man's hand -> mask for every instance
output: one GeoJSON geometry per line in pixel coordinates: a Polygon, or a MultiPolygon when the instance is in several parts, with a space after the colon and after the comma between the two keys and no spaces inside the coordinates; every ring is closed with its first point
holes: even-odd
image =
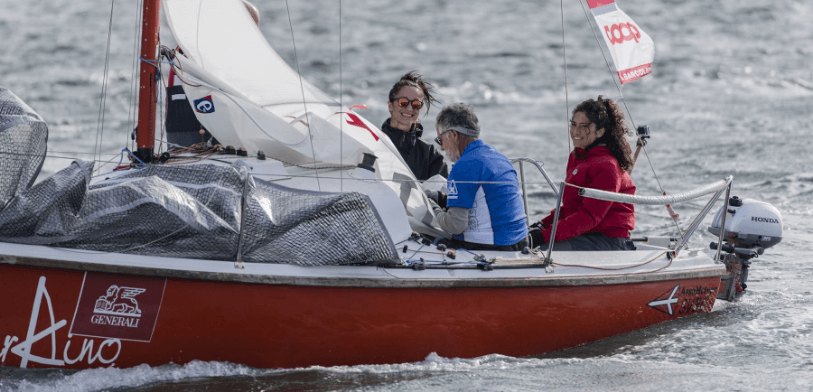
{"type": "Polygon", "coordinates": [[[438,191],[428,190],[424,190],[424,192],[427,198],[435,202],[436,205],[438,202],[438,191]]]}
{"type": "Polygon", "coordinates": [[[432,201],[441,208],[445,208],[447,207],[446,203],[447,199],[446,195],[439,191],[424,190],[426,197],[432,201]]]}

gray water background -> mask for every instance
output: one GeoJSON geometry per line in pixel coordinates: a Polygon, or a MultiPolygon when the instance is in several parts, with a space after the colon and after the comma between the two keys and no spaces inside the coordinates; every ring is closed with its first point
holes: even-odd
{"type": "MultiPolygon", "coordinates": [[[[734,195],[767,201],[780,209],[784,220],[784,240],[753,263],[748,292],[738,303],[718,303],[713,312],[657,326],[572,349],[531,358],[515,358],[493,355],[472,359],[445,358],[433,355],[417,363],[285,370],[252,369],[238,364],[197,362],[185,365],[69,371],[1,369],[0,390],[85,391],[113,390],[162,391],[352,390],[375,391],[685,391],[813,391],[813,285],[812,246],[813,160],[808,156],[813,104],[813,1],[718,0],[714,1],[620,0],[619,6],[653,38],[657,51],[652,74],[621,89],[634,125],[649,124],[653,134],[646,150],[658,177],[642,155],[632,176],[641,195],[658,195],[659,183],[672,194],[734,175],[734,195]]],[[[619,94],[582,8],[578,1],[482,0],[461,1],[323,0],[299,1],[254,0],[262,15],[261,29],[280,54],[307,79],[347,105],[368,104],[362,115],[379,124],[386,118],[386,93],[405,71],[417,69],[437,86],[438,98],[445,104],[462,101],[474,104],[482,125],[482,138],[510,157],[528,156],[540,159],[557,182],[562,179],[569,147],[566,130],[567,111],[580,101],[602,94],[618,100],[619,94]],[[563,71],[562,18],[567,52],[567,87],[563,71]],[[294,57],[291,24],[297,51],[294,57]]],[[[49,155],[41,177],[51,174],[78,158],[94,160],[111,1],[0,0],[0,85],[9,88],[40,113],[50,125],[49,155]]],[[[101,161],[117,163],[120,149],[128,145],[134,117],[131,100],[136,3],[115,0],[101,161]]],[[[672,224],[662,207],[639,207],[635,235],[674,235],[672,224]]],[[[540,176],[529,176],[533,218],[550,209],[555,200],[540,176]]],[[[676,204],[684,226],[706,201],[676,204]]],[[[695,249],[709,246],[708,217],[689,245],[695,249]]],[[[422,121],[432,135],[436,107],[422,121]]]]}

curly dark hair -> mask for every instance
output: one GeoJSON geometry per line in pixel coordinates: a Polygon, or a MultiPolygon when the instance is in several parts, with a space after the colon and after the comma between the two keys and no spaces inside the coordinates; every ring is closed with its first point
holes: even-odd
{"type": "Polygon", "coordinates": [[[406,86],[418,87],[424,93],[424,99],[423,101],[427,109],[425,115],[427,114],[432,103],[441,103],[430,94],[434,90],[434,86],[430,83],[423,80],[422,75],[413,70],[401,77],[399,81],[394,84],[389,93],[389,101],[393,101],[396,96],[401,89],[406,86]]]}
{"type": "Polygon", "coordinates": [[[632,152],[631,147],[625,136],[633,133],[626,127],[622,110],[617,104],[610,99],[606,99],[599,95],[597,100],[590,99],[583,102],[576,107],[573,111],[573,115],[579,112],[584,113],[591,122],[599,129],[604,128],[604,134],[585,149],[585,153],[594,147],[602,143],[607,146],[611,154],[615,157],[618,162],[620,167],[629,172],[633,168],[632,152]]]}

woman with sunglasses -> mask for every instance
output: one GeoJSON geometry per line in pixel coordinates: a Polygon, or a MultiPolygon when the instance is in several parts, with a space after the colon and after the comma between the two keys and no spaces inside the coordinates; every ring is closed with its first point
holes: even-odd
{"type": "MultiPolygon", "coordinates": [[[[570,127],[570,135],[575,147],[568,160],[566,178],[565,188],[554,243],[554,250],[635,250],[628,233],[634,229],[635,217],[633,204],[585,198],[578,195],[578,186],[634,195],[636,188],[629,174],[634,163],[631,156],[631,148],[624,135],[631,134],[625,125],[622,110],[611,100],[600,97],[596,100],[591,99],[581,103],[574,109],[570,127]]],[[[555,209],[549,216],[532,225],[530,232],[534,247],[549,243],[555,209]]]]}
{"type": "Polygon", "coordinates": [[[382,125],[381,130],[388,136],[418,180],[423,181],[437,174],[448,177],[448,169],[444,161],[443,156],[433,145],[422,140],[423,128],[418,120],[424,106],[427,108],[427,113],[432,102],[437,102],[431,94],[433,86],[423,80],[421,75],[412,71],[402,77],[392,88],[389,93],[388,108],[391,115],[382,125]]]}

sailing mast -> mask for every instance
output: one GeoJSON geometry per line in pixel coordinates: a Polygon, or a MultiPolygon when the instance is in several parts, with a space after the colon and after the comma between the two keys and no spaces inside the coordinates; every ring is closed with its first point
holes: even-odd
{"type": "Polygon", "coordinates": [[[143,0],[140,65],[138,120],[136,134],[137,149],[134,154],[144,162],[148,163],[152,161],[154,148],[158,85],[157,73],[160,18],[159,8],[161,0],[143,0]]]}

